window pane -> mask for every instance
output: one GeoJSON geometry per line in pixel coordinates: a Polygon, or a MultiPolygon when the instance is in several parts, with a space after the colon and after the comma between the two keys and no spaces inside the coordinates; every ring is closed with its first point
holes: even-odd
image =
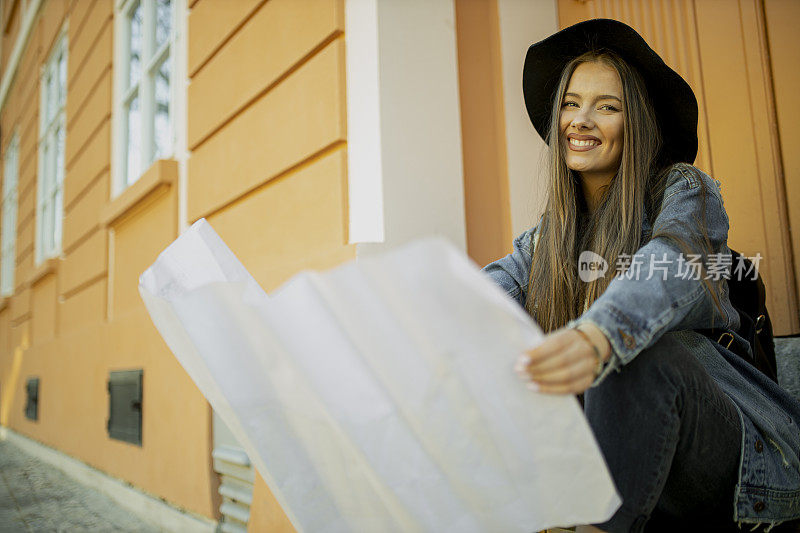
{"type": "Polygon", "coordinates": [[[156,49],[159,49],[162,44],[169,40],[171,25],[171,4],[170,0],[157,0],[156,27],[156,49]]]}
{"type": "Polygon", "coordinates": [[[162,63],[157,73],[155,85],[155,98],[154,149],[155,159],[162,158],[172,153],[172,144],[169,112],[170,100],[170,92],[171,58],[168,54],[166,58],[162,63]]]}
{"type": "Polygon", "coordinates": [[[56,90],[56,80],[54,75],[48,67],[47,87],[46,94],[47,99],[46,106],[47,113],[46,114],[46,126],[50,123],[55,113],[55,108],[56,100],[55,102],[56,90]]]}
{"type": "Polygon", "coordinates": [[[56,149],[57,150],[56,157],[56,186],[64,182],[64,167],[65,163],[64,159],[65,155],[65,131],[63,127],[59,127],[56,133],[57,144],[56,149]]]}
{"type": "Polygon", "coordinates": [[[52,239],[53,233],[53,222],[52,201],[49,196],[44,199],[42,223],[42,233],[43,237],[42,241],[43,247],[42,249],[44,257],[48,257],[53,247],[53,243],[52,239]]]}
{"type": "Polygon", "coordinates": [[[127,165],[126,184],[132,183],[138,179],[140,171],[139,169],[140,155],[140,119],[139,98],[137,94],[131,101],[127,116],[128,123],[127,146],[127,165]]]}
{"type": "Polygon", "coordinates": [[[51,174],[51,159],[50,155],[51,151],[51,145],[49,137],[47,137],[44,142],[44,151],[43,160],[42,179],[41,181],[42,187],[39,193],[42,203],[48,195],[50,189],[49,184],[49,178],[51,174]]]}
{"type": "Polygon", "coordinates": [[[63,217],[63,193],[61,188],[59,187],[54,200],[54,218],[53,241],[54,245],[52,250],[60,250],[62,233],[63,217]]]}
{"type": "Polygon", "coordinates": [[[15,138],[9,146],[6,156],[4,172],[4,190],[2,206],[2,236],[0,244],[0,294],[9,295],[13,293],[15,258],[15,252],[17,209],[16,193],[18,168],[17,162],[18,142],[15,138]]]}
{"type": "Polygon", "coordinates": [[[49,134],[45,140],[44,155],[44,169],[42,178],[42,190],[39,192],[42,205],[41,233],[42,237],[42,250],[44,258],[49,256],[53,246],[52,238],[53,230],[52,195],[55,177],[55,164],[56,150],[54,144],[54,138],[49,134]]]}
{"type": "Polygon", "coordinates": [[[137,2],[130,19],[130,47],[129,70],[129,87],[137,83],[139,79],[141,67],[142,47],[142,10],[141,5],[137,2]]]}
{"type": "Polygon", "coordinates": [[[15,141],[12,141],[6,154],[4,175],[5,179],[3,181],[3,198],[7,198],[15,192],[17,178],[16,175],[16,168],[17,164],[16,159],[16,145],[15,141]]]}
{"type": "Polygon", "coordinates": [[[8,225],[10,237],[10,241],[7,248],[10,250],[12,265],[15,261],[16,239],[18,202],[16,198],[12,198],[7,206],[7,213],[9,220],[9,225],[8,225]]]}
{"type": "Polygon", "coordinates": [[[66,54],[62,53],[59,58],[58,67],[58,103],[57,107],[60,108],[64,105],[66,96],[67,83],[66,60],[66,54]]]}
{"type": "Polygon", "coordinates": [[[11,292],[10,269],[10,262],[6,259],[6,255],[3,255],[3,258],[1,262],[0,277],[2,279],[2,283],[0,283],[0,292],[4,295],[9,295],[12,291],[11,292]]]}
{"type": "Polygon", "coordinates": [[[57,131],[53,137],[48,136],[45,154],[46,160],[46,172],[44,176],[44,192],[48,198],[50,197],[55,187],[56,171],[57,146],[56,148],[57,131]]]}
{"type": "Polygon", "coordinates": [[[56,156],[55,189],[56,187],[54,210],[54,250],[60,250],[61,243],[62,221],[63,214],[62,195],[64,176],[65,138],[65,128],[59,127],[56,134],[56,156]]]}
{"type": "Polygon", "coordinates": [[[2,283],[0,287],[0,291],[4,295],[10,295],[13,291],[13,281],[12,277],[13,273],[13,265],[10,259],[11,255],[4,254],[2,261],[2,272],[0,272],[0,276],[2,277],[2,283]]]}

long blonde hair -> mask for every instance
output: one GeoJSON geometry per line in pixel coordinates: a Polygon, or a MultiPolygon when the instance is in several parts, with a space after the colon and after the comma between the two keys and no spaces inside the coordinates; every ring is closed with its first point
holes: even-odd
{"type": "MultiPolygon", "coordinates": [[[[605,291],[615,274],[616,259],[622,254],[634,254],[642,246],[641,235],[644,211],[652,225],[659,213],[671,164],[661,159],[662,139],[653,107],[648,98],[645,84],[640,75],[615,53],[607,50],[585,52],[568,63],[561,74],[552,107],[548,138],[549,152],[549,180],[546,206],[532,260],[526,308],[545,332],[555,330],[580,315],[605,291]],[[560,142],[559,121],[563,99],[572,74],[579,64],[594,61],[601,62],[615,69],[622,81],[624,129],[622,154],[619,169],[609,185],[602,190],[598,206],[590,216],[586,211],[579,175],[567,167],[564,150],[560,142]],[[578,256],[581,250],[591,250],[604,258],[610,264],[606,274],[591,282],[582,282],[578,275],[578,256]]],[[[687,241],[673,228],[653,228],[652,238],[659,237],[671,241],[686,254],[700,253],[704,261],[711,248],[703,215],[703,221],[696,221],[702,230],[702,238],[687,241]]],[[[703,281],[719,309],[722,280],[713,283],[702,274],[703,281]]],[[[703,205],[707,193],[703,187],[703,205]]]]}

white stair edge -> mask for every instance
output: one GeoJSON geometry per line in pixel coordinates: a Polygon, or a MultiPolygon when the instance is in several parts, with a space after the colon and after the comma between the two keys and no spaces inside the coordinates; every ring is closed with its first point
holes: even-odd
{"type": "Polygon", "coordinates": [[[247,524],[249,520],[249,509],[236,504],[232,502],[224,502],[220,507],[220,511],[224,516],[233,518],[243,523],[247,524]]]}
{"type": "Polygon", "coordinates": [[[0,426],[0,441],[7,440],[29,454],[56,468],[80,483],[88,486],[109,497],[119,505],[139,516],[142,520],[166,532],[203,532],[214,533],[217,527],[217,522],[194,513],[176,508],[156,497],[151,496],[125,482],[98,470],[73,457],[16,432],[4,426],[0,426]]]}
{"type": "Polygon", "coordinates": [[[242,450],[223,445],[215,448],[212,452],[212,458],[225,461],[241,466],[248,467],[251,465],[248,455],[242,450]]]}
{"type": "Polygon", "coordinates": [[[252,497],[253,499],[252,489],[249,491],[229,485],[224,482],[219,485],[218,491],[220,495],[224,496],[248,506],[248,507],[252,505],[252,497]]]}
{"type": "Polygon", "coordinates": [[[220,526],[220,531],[223,533],[246,533],[248,529],[244,526],[231,522],[223,522],[220,526]]]}

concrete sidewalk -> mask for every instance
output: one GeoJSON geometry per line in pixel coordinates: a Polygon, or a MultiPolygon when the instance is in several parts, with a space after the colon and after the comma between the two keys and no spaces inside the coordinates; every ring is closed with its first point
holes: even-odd
{"type": "Polygon", "coordinates": [[[109,532],[113,531],[132,532],[158,532],[160,529],[144,522],[135,515],[124,509],[107,497],[92,489],[75,481],[54,467],[26,453],[11,442],[0,440],[0,533],[56,531],[61,532],[109,532]]]}

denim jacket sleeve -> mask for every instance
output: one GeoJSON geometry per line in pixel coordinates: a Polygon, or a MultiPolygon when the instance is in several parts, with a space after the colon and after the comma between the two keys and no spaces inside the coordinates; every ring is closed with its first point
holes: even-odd
{"type": "MultiPolygon", "coordinates": [[[[602,295],[579,317],[567,323],[567,328],[587,321],[598,327],[609,339],[613,352],[609,364],[590,386],[595,386],[602,382],[608,374],[633,360],[638,353],[654,344],[664,333],[675,330],[689,330],[713,327],[738,330],[740,317],[730,302],[727,282],[723,280],[722,314],[716,307],[700,276],[684,276],[680,271],[682,253],[670,240],[657,236],[639,248],[635,255],[642,258],[639,274],[614,277],[602,295]]],[[[701,235],[699,223],[704,217],[712,254],[722,254],[716,257],[729,267],[719,277],[729,277],[730,253],[727,243],[729,220],[723,204],[719,183],[692,165],[682,164],[675,166],[669,177],[660,213],[653,222],[653,235],[662,228],[688,239],[701,235]]],[[[708,256],[703,259],[708,265],[714,258],[708,256]]]]}
{"type": "MultiPolygon", "coordinates": [[[[723,281],[722,314],[718,312],[701,279],[678,277],[680,250],[665,239],[656,236],[638,249],[635,255],[643,259],[640,275],[631,277],[615,277],[601,296],[579,317],[564,326],[568,328],[588,321],[599,328],[609,340],[612,350],[610,362],[590,386],[597,386],[613,371],[630,362],[639,352],[652,345],[667,331],[716,327],[736,330],[739,326],[739,316],[729,301],[727,283],[723,281]],[[654,264],[661,265],[656,267],[650,276],[649,266],[654,264]]],[[[653,232],[665,228],[688,238],[700,233],[698,222],[704,215],[712,252],[730,257],[727,239],[729,224],[718,182],[691,165],[681,164],[675,166],[669,176],[661,210],[653,223],[653,232]],[[705,189],[705,208],[703,208],[703,189],[705,189]]],[[[515,238],[512,253],[486,266],[483,270],[523,306],[525,301],[537,225],[515,238]]]]}
{"type": "Polygon", "coordinates": [[[526,299],[532,258],[538,226],[538,224],[524,232],[514,239],[511,253],[504,257],[486,265],[482,270],[487,274],[502,288],[506,291],[507,295],[515,300],[524,308],[526,299]]]}

